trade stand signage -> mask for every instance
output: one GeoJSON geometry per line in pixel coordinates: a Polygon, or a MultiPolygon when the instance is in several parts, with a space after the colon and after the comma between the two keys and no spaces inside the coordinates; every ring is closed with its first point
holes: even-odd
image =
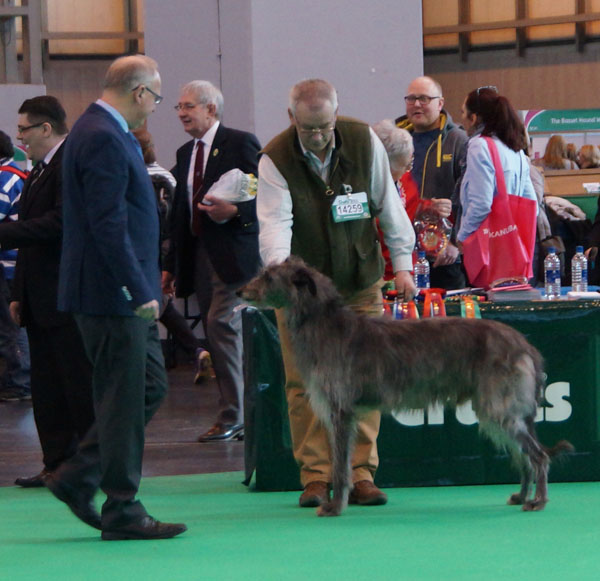
{"type": "Polygon", "coordinates": [[[595,132],[600,131],[600,109],[578,109],[556,110],[545,110],[526,110],[521,112],[525,126],[529,133],[561,133],[584,132],[595,132]]]}

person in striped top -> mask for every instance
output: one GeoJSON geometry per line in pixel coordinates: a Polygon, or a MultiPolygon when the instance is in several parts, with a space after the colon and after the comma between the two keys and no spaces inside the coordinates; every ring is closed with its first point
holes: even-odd
{"type": "MultiPolygon", "coordinates": [[[[30,399],[30,368],[28,343],[25,331],[17,326],[10,316],[9,303],[17,253],[17,249],[4,249],[0,248],[0,355],[6,362],[4,371],[0,379],[0,401],[10,401],[30,399]]],[[[0,130],[0,222],[13,221],[18,220],[18,206],[26,175],[13,160],[13,145],[9,136],[0,130]]]]}

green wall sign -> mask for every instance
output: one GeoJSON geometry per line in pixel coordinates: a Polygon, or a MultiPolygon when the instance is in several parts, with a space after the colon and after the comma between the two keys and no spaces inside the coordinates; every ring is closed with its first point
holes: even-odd
{"type": "Polygon", "coordinates": [[[528,110],[524,111],[524,123],[529,133],[563,133],[577,131],[600,131],[600,109],[571,109],[569,110],[528,110]]]}

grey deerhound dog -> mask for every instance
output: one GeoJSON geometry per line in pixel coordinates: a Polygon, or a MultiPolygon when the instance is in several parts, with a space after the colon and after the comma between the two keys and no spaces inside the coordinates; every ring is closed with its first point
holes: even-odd
{"type": "Polygon", "coordinates": [[[386,317],[376,318],[360,315],[347,308],[332,281],[294,256],[280,264],[267,267],[240,291],[241,297],[253,304],[284,309],[298,368],[304,379],[313,409],[329,430],[332,450],[332,479],[333,499],[317,509],[320,516],[337,516],[346,508],[351,481],[350,466],[357,415],[363,410],[379,408],[383,411],[421,409],[431,404],[456,405],[470,399],[481,429],[498,447],[508,449],[521,474],[521,489],[509,498],[508,504],[519,505],[526,511],[542,510],[547,502],[547,477],[550,458],[573,447],[563,440],[551,449],[542,446],[535,435],[534,422],[538,405],[542,401],[545,379],[542,356],[519,332],[499,322],[479,319],[448,318],[396,321],[386,317]],[[535,496],[529,498],[534,479],[536,483],[535,496]]]}

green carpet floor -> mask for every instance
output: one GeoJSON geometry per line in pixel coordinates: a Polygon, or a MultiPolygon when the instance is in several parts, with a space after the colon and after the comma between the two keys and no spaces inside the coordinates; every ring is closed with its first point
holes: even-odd
{"type": "Polygon", "coordinates": [[[517,486],[484,486],[388,489],[389,503],[381,507],[349,507],[341,518],[317,518],[313,509],[297,508],[298,493],[253,493],[241,484],[242,472],[207,475],[145,478],[139,496],[156,519],[187,523],[189,530],[176,539],[157,541],[101,542],[98,532],[81,523],[45,489],[24,490],[13,487],[0,488],[0,579],[13,581],[32,580],[132,581],[143,580],[306,580],[468,580],[594,580],[600,578],[600,483],[558,483],[549,485],[551,501],[542,513],[525,513],[504,503],[517,486]]]}

